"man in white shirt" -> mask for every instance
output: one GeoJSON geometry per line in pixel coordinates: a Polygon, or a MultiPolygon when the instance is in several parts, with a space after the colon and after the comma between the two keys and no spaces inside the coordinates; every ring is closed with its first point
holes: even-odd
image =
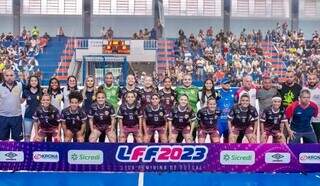
{"type": "MultiPolygon", "coordinates": [[[[307,86],[306,88],[310,90],[311,96],[310,100],[314,102],[318,107],[319,110],[320,106],[320,93],[319,80],[316,74],[309,73],[307,77],[307,86]]],[[[312,125],[314,130],[317,137],[318,143],[320,139],[320,114],[317,115],[319,116],[312,118],[312,125]]]]}
{"type": "Polygon", "coordinates": [[[12,69],[6,69],[4,72],[4,82],[0,84],[0,140],[9,140],[10,134],[11,132],[11,138],[16,141],[20,141],[23,137],[22,128],[22,114],[21,105],[22,87],[22,83],[15,81],[15,77],[14,73],[12,69]]]}

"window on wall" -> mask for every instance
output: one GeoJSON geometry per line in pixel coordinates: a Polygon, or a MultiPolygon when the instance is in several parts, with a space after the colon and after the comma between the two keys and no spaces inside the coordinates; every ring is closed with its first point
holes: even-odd
{"type": "Polygon", "coordinates": [[[23,0],[23,14],[39,14],[58,15],[81,15],[82,13],[82,0],[23,0]]]}
{"type": "Polygon", "coordinates": [[[0,0],[0,14],[12,14],[12,0],[0,0]]]}
{"type": "Polygon", "coordinates": [[[300,0],[299,3],[300,10],[299,11],[299,17],[302,18],[306,18],[319,19],[320,13],[320,0],[300,0]]]}
{"type": "Polygon", "coordinates": [[[167,16],[221,16],[222,14],[222,0],[163,0],[164,8],[164,14],[167,16]]]}
{"type": "Polygon", "coordinates": [[[234,17],[263,17],[282,18],[289,18],[289,9],[290,7],[289,0],[232,0],[232,6],[231,15],[234,17]]]}
{"type": "Polygon", "coordinates": [[[152,15],[152,0],[93,0],[93,15],[152,15]]]}

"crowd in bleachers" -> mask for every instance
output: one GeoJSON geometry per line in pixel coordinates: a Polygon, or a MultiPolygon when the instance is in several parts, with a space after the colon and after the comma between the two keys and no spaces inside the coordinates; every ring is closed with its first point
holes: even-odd
{"type": "Polygon", "coordinates": [[[188,38],[182,29],[179,30],[177,39],[175,45],[175,64],[170,66],[163,77],[168,75],[175,79],[177,84],[181,84],[182,76],[185,73],[191,73],[195,79],[204,81],[207,78],[212,78],[218,83],[224,77],[229,77],[232,81],[232,86],[240,86],[241,78],[247,75],[251,76],[254,82],[260,83],[264,75],[269,75],[276,83],[285,74],[280,74],[266,59],[271,58],[270,53],[275,49],[277,53],[278,62],[282,69],[294,70],[297,74],[298,83],[302,85],[305,83],[307,72],[311,71],[320,72],[320,66],[319,62],[320,58],[320,39],[317,30],[313,34],[312,40],[305,40],[303,30],[293,31],[288,30],[288,25],[286,22],[282,24],[277,23],[276,27],[264,34],[261,30],[257,30],[247,31],[243,29],[239,36],[231,32],[225,33],[221,30],[215,34],[212,27],[208,28],[207,31],[200,29],[197,35],[191,33],[188,38]]]}
{"type": "Polygon", "coordinates": [[[177,77],[177,82],[181,81],[181,74],[186,73],[192,73],[195,79],[202,80],[208,78],[212,78],[219,82],[222,78],[226,76],[232,79],[233,85],[238,86],[242,76],[251,75],[255,82],[260,82],[264,71],[265,72],[270,71],[270,64],[265,63],[262,46],[263,36],[262,32],[253,30],[247,33],[244,28],[239,37],[232,32],[224,33],[221,29],[215,36],[212,26],[206,32],[200,29],[197,35],[191,33],[189,37],[186,36],[183,30],[179,30],[179,35],[176,44],[175,55],[176,53],[176,65],[171,67],[168,73],[177,77]]]}
{"type": "Polygon", "coordinates": [[[6,33],[2,33],[0,37],[0,71],[6,68],[12,68],[16,74],[20,77],[22,81],[26,81],[26,77],[27,77],[33,74],[40,74],[39,67],[39,63],[36,58],[39,53],[43,51],[43,49],[47,44],[50,37],[47,33],[43,36],[45,37],[40,37],[40,30],[35,25],[31,30],[27,30],[24,26],[20,36],[15,36],[12,32],[6,33]]]}

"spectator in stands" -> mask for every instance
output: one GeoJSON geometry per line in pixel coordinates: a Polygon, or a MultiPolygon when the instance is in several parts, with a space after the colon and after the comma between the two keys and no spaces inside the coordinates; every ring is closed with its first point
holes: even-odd
{"type": "Polygon", "coordinates": [[[139,38],[138,39],[138,34],[136,33],[134,33],[132,37],[133,37],[133,40],[138,40],[139,38]]]}
{"type": "Polygon", "coordinates": [[[50,36],[46,31],[42,37],[43,38],[47,40],[48,42],[50,40],[50,36]]]}
{"type": "Polygon", "coordinates": [[[112,27],[108,27],[110,28],[107,30],[107,38],[108,40],[112,40],[114,36],[114,30],[113,32],[112,27]]]}
{"type": "Polygon", "coordinates": [[[144,33],[142,29],[140,29],[138,33],[138,39],[142,40],[143,38],[144,40],[144,33]]]}
{"type": "Polygon", "coordinates": [[[153,28],[152,29],[150,32],[150,39],[153,40],[157,40],[157,35],[156,30],[157,29],[153,28]]]}
{"type": "Polygon", "coordinates": [[[145,28],[143,34],[143,38],[144,40],[148,40],[150,36],[149,37],[150,31],[149,33],[148,28],[145,28]]]}
{"type": "Polygon", "coordinates": [[[213,28],[211,25],[210,27],[207,31],[206,36],[210,38],[212,38],[214,34],[213,28]]]}
{"type": "Polygon", "coordinates": [[[9,140],[10,134],[11,132],[11,138],[16,141],[20,141],[23,137],[22,124],[21,97],[23,89],[22,84],[16,81],[15,82],[15,77],[14,73],[12,69],[6,69],[4,72],[4,82],[0,86],[0,140],[9,140]]]}
{"type": "Polygon", "coordinates": [[[101,30],[101,36],[103,39],[107,39],[107,31],[104,25],[101,30]]]}
{"type": "Polygon", "coordinates": [[[63,38],[65,35],[64,30],[63,29],[61,25],[58,30],[57,36],[60,42],[61,38],[63,38]]]}
{"type": "Polygon", "coordinates": [[[32,36],[35,40],[36,39],[39,37],[40,33],[40,31],[38,27],[36,26],[35,25],[32,29],[31,34],[32,32],[32,36]]]}
{"type": "Polygon", "coordinates": [[[65,35],[64,31],[62,27],[63,26],[60,26],[57,33],[57,36],[64,37],[65,35]]]}

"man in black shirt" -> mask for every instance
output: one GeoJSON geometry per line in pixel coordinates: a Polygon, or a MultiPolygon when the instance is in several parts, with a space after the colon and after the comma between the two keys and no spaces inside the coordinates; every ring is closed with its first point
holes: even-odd
{"type": "MultiPolygon", "coordinates": [[[[293,102],[298,100],[299,95],[302,88],[299,84],[295,83],[295,76],[296,78],[295,72],[291,71],[287,71],[286,76],[286,82],[282,84],[281,89],[279,89],[279,93],[282,99],[282,107],[285,109],[293,102]]],[[[288,132],[286,128],[284,128],[284,135],[287,140],[288,137],[288,132]]]]}
{"type": "Polygon", "coordinates": [[[290,104],[293,102],[298,100],[299,95],[302,88],[300,85],[294,82],[295,78],[295,73],[292,71],[288,71],[286,74],[286,82],[283,84],[282,85],[280,90],[279,91],[280,96],[281,94],[282,102],[282,106],[285,108],[290,104]]]}

